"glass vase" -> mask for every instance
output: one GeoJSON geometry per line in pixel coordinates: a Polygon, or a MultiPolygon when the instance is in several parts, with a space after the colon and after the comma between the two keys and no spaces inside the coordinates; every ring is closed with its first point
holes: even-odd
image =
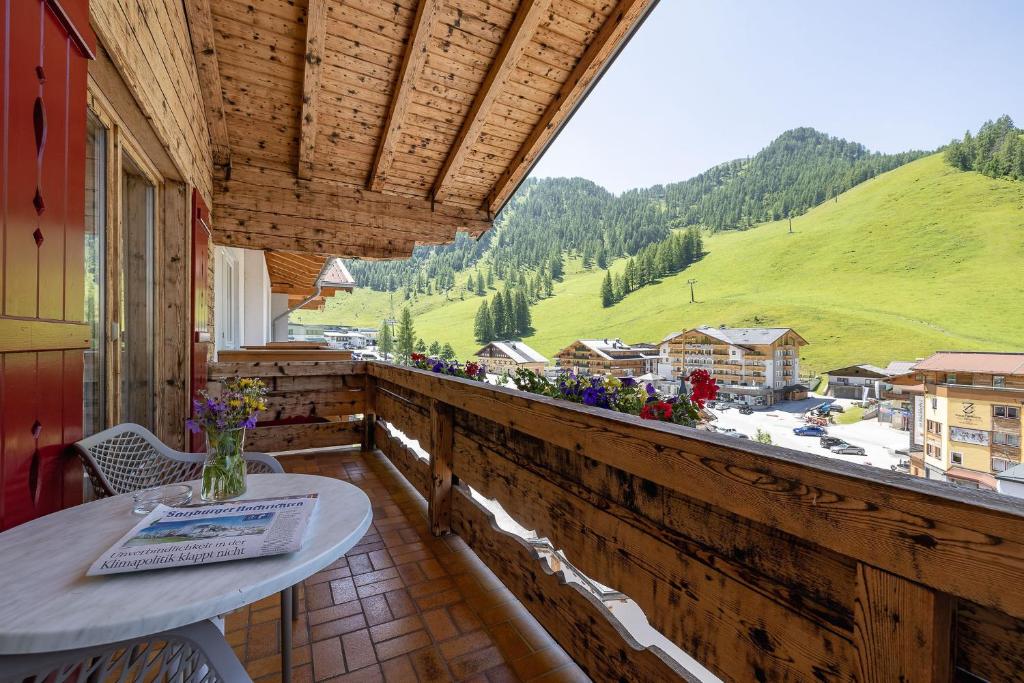
{"type": "Polygon", "coordinates": [[[205,501],[222,501],[237,497],[246,492],[246,464],[242,456],[245,432],[244,428],[212,432],[206,432],[207,456],[203,469],[201,496],[205,501]]]}

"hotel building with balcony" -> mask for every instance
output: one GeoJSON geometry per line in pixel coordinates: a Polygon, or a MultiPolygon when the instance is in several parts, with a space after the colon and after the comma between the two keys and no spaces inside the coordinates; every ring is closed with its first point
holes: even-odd
{"type": "Polygon", "coordinates": [[[1024,353],[951,352],[943,351],[934,354],[915,366],[915,378],[924,386],[924,456],[912,457],[912,473],[928,478],[950,481],[966,487],[996,490],[996,475],[1021,462],[1021,412],[1024,408],[1024,353]]]}
{"type": "Polygon", "coordinates": [[[662,342],[662,356],[668,358],[673,378],[684,377],[697,368],[706,370],[717,380],[720,387],[719,395],[722,400],[740,402],[755,405],[771,405],[785,398],[788,392],[794,392],[798,384],[799,370],[799,349],[808,342],[790,328],[733,328],[722,325],[718,327],[703,326],[667,335],[662,342]]]}

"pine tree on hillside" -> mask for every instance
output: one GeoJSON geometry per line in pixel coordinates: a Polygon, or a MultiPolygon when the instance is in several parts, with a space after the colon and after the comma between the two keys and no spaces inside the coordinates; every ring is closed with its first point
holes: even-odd
{"type": "Polygon", "coordinates": [[[441,358],[447,361],[451,361],[455,359],[457,354],[451,344],[446,342],[443,347],[440,354],[441,358]]]}
{"type": "Polygon", "coordinates": [[[507,337],[506,317],[503,298],[499,292],[492,301],[490,309],[492,324],[492,339],[501,339],[507,337]]]}
{"type": "Polygon", "coordinates": [[[439,342],[435,340],[430,344],[429,349],[429,354],[433,357],[438,357],[441,351],[441,346],[439,342]]]}
{"type": "Polygon", "coordinates": [[[550,297],[554,295],[553,286],[553,280],[549,274],[545,274],[544,281],[544,287],[545,297],[550,297]]]}
{"type": "Polygon", "coordinates": [[[477,271],[476,276],[476,287],[475,291],[478,296],[484,296],[486,293],[484,277],[480,271],[477,271]]]}
{"type": "Polygon", "coordinates": [[[489,266],[487,270],[486,281],[486,288],[493,288],[494,284],[494,276],[493,269],[489,266]]]}
{"type": "Polygon", "coordinates": [[[428,348],[427,344],[423,338],[419,338],[416,343],[414,348],[417,353],[424,354],[427,352],[428,348]]]}
{"type": "Polygon", "coordinates": [[[514,300],[515,302],[515,323],[517,336],[525,336],[529,331],[532,325],[532,320],[527,299],[525,294],[521,289],[516,292],[514,300]]]}
{"type": "Polygon", "coordinates": [[[474,324],[474,333],[476,340],[480,343],[485,344],[495,339],[495,331],[491,311],[487,301],[485,299],[478,309],[474,324]]]}
{"type": "Polygon", "coordinates": [[[413,318],[409,307],[404,307],[400,315],[397,332],[396,345],[400,363],[408,364],[415,347],[415,334],[413,318]]]}
{"type": "Polygon", "coordinates": [[[607,251],[603,245],[602,245],[597,252],[596,259],[596,264],[598,268],[603,269],[607,269],[608,265],[608,256],[607,251]]]}
{"type": "Polygon", "coordinates": [[[390,326],[386,320],[381,325],[378,337],[378,348],[381,354],[383,354],[385,360],[388,360],[394,351],[394,340],[390,326]]]}
{"type": "Polygon", "coordinates": [[[601,296],[602,306],[606,308],[612,306],[614,302],[614,296],[612,280],[610,271],[606,271],[606,275],[602,282],[601,291],[601,296]]]}
{"type": "Polygon", "coordinates": [[[550,258],[550,270],[552,279],[560,280],[564,275],[564,260],[561,251],[559,250],[550,258]]]}
{"type": "Polygon", "coordinates": [[[627,293],[622,275],[616,272],[613,279],[613,297],[615,301],[621,301],[627,293]]]}

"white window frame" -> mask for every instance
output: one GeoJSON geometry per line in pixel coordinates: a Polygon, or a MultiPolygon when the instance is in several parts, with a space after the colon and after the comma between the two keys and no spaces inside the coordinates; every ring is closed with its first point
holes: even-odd
{"type": "Polygon", "coordinates": [[[241,271],[237,257],[225,249],[219,249],[217,253],[216,283],[215,316],[215,332],[218,342],[217,349],[239,349],[241,344],[240,313],[241,304],[241,271]]]}
{"type": "Polygon", "coordinates": [[[951,451],[950,454],[950,460],[951,464],[962,465],[963,463],[963,452],[951,451]]]}

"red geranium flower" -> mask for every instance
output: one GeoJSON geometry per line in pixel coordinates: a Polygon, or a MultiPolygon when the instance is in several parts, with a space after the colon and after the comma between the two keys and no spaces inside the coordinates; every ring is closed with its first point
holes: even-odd
{"type": "Polygon", "coordinates": [[[480,371],[480,365],[474,362],[467,362],[465,366],[465,373],[471,377],[475,377],[480,371]]]}
{"type": "Polygon", "coordinates": [[[711,378],[710,374],[705,370],[699,369],[693,371],[687,378],[691,385],[691,392],[690,399],[701,408],[704,408],[705,401],[717,399],[718,391],[717,381],[711,378]]]}
{"type": "Polygon", "coordinates": [[[427,357],[423,354],[417,353],[412,353],[411,356],[412,361],[416,362],[420,361],[424,361],[427,357]]]}
{"type": "Polygon", "coordinates": [[[673,409],[672,405],[664,401],[648,402],[642,408],[639,415],[642,419],[664,421],[672,421],[673,409]]]}

